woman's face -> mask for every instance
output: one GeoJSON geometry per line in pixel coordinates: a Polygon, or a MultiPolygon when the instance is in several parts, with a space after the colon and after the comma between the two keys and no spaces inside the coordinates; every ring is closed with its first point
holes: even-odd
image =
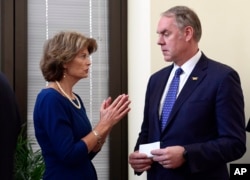
{"type": "Polygon", "coordinates": [[[88,76],[89,70],[91,63],[89,56],[89,53],[87,49],[82,49],[84,50],[80,50],[79,52],[73,60],[69,62],[64,65],[66,77],[70,77],[78,81],[79,80],[83,78],[89,77],[88,76]]]}

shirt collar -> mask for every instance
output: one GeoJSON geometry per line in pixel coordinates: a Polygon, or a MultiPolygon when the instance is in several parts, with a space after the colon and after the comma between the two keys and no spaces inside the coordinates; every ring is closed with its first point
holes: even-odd
{"type": "MultiPolygon", "coordinates": [[[[198,52],[192,57],[181,66],[182,69],[184,73],[190,74],[199,60],[202,54],[200,50],[198,50],[198,52]]],[[[174,72],[177,68],[179,68],[179,66],[177,66],[175,63],[173,68],[174,72]]]]}

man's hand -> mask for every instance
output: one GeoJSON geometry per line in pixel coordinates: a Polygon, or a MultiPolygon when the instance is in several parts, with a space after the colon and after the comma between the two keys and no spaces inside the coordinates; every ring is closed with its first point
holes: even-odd
{"type": "Polygon", "coordinates": [[[148,158],[146,154],[142,153],[140,153],[137,151],[134,152],[129,155],[129,159],[128,161],[132,168],[137,172],[142,172],[147,170],[151,168],[151,165],[153,162],[152,158],[148,158]]]}
{"type": "Polygon", "coordinates": [[[180,146],[172,146],[162,149],[152,150],[151,153],[153,156],[153,161],[157,161],[160,164],[165,168],[172,168],[172,169],[180,167],[185,161],[184,156],[183,158],[184,149],[185,151],[184,147],[180,146]]]}

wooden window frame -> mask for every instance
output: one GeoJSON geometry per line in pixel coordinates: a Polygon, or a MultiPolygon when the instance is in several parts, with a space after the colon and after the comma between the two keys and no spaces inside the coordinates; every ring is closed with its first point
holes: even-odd
{"type": "MultiPolygon", "coordinates": [[[[109,56],[110,61],[109,66],[109,83],[110,94],[114,96],[114,97],[122,93],[127,93],[128,89],[127,84],[128,84],[127,75],[127,0],[109,0],[109,43],[109,56]]],[[[110,135],[110,179],[128,180],[128,126],[127,117],[115,126],[110,135]]]]}

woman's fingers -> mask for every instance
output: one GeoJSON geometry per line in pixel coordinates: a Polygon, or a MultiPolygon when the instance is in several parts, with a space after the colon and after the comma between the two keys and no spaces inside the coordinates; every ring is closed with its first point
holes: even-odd
{"type": "Polygon", "coordinates": [[[128,95],[122,94],[123,95],[119,95],[111,104],[111,98],[109,98],[102,103],[101,110],[101,120],[107,123],[111,123],[111,125],[113,125],[115,124],[123,118],[130,110],[129,104],[131,103],[131,102],[128,95]]]}

